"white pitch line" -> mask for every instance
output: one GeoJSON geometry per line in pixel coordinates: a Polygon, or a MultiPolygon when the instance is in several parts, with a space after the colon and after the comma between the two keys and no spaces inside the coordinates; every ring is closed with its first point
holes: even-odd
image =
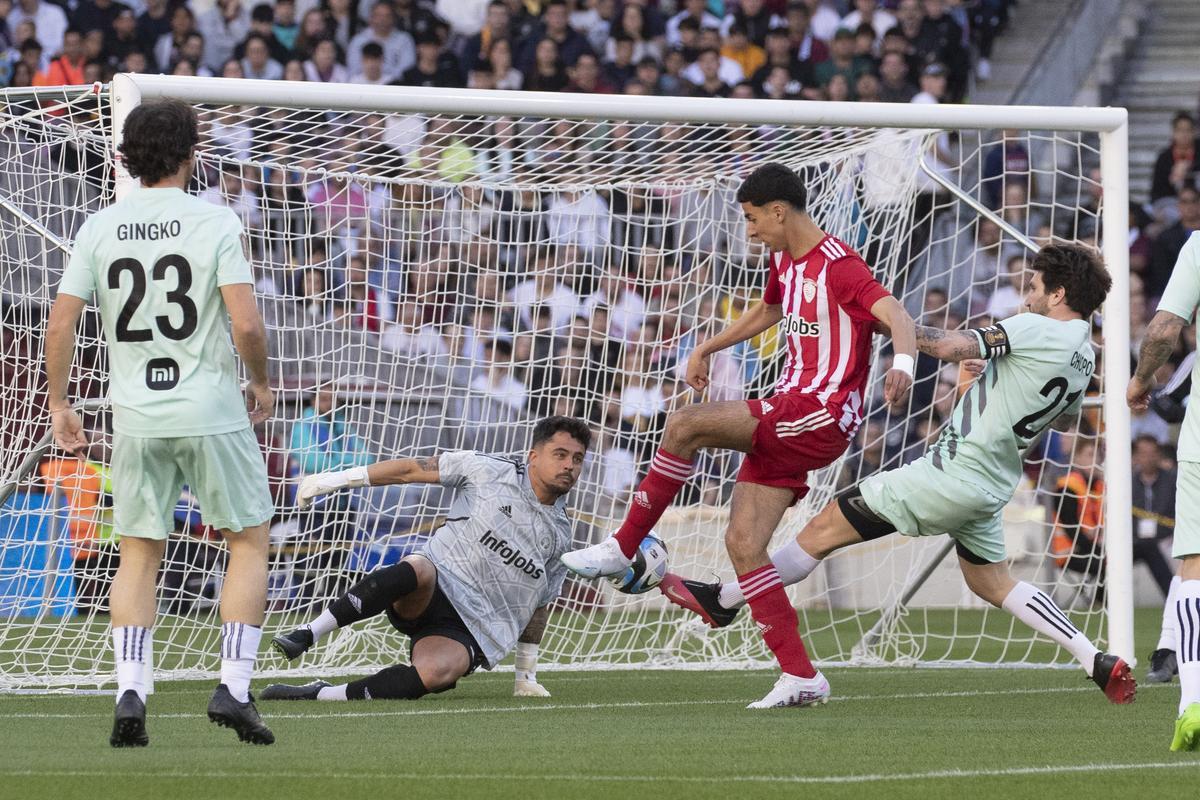
{"type": "MultiPolygon", "coordinates": [[[[577,704],[559,703],[488,707],[466,707],[342,712],[301,714],[290,713],[267,713],[268,720],[290,719],[311,720],[351,718],[430,716],[497,713],[514,713],[569,710],[579,711],[636,708],[725,705],[747,703],[746,698],[717,700],[652,701],[577,704]]],[[[939,699],[973,697],[1077,693],[1096,693],[1097,689],[1090,687],[1050,687],[1033,689],[931,692],[881,695],[854,695],[830,698],[830,702],[939,699]]],[[[59,719],[108,718],[111,714],[0,713],[0,719],[59,719]]],[[[150,717],[157,719],[190,719],[204,717],[202,713],[151,713],[150,717]]],[[[341,703],[320,703],[321,707],[337,708],[341,703]]],[[[318,701],[306,701],[316,707],[318,701]]],[[[286,701],[293,704],[305,701],[286,701]]]]}
{"type": "MultiPolygon", "coordinates": [[[[545,783],[661,783],[808,784],[861,784],[905,781],[992,778],[1182,768],[1197,769],[1196,760],[1178,760],[1169,762],[1072,764],[970,770],[941,770],[913,773],[819,775],[722,775],[700,776],[634,775],[530,774],[481,773],[469,774],[435,773],[323,773],[306,777],[336,780],[380,780],[499,781],[545,783]]],[[[273,779],[298,777],[296,772],[256,772],[240,771],[138,772],[139,778],[204,779],[230,779],[243,781],[249,778],[273,779]]],[[[0,777],[111,777],[112,772],[75,770],[41,771],[25,769],[21,770],[0,770],[0,777]]]]}

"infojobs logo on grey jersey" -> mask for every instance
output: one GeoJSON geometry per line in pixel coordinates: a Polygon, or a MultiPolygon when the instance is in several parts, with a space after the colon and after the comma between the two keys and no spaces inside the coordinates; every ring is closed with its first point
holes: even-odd
{"type": "Polygon", "coordinates": [[[510,545],[506,540],[495,537],[490,529],[480,539],[481,544],[499,555],[506,565],[511,565],[521,570],[535,580],[541,579],[545,571],[532,560],[510,545]]]}

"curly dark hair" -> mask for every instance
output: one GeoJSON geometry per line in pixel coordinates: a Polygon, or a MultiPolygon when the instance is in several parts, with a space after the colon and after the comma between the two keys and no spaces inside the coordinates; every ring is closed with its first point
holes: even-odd
{"type": "Polygon", "coordinates": [[[124,165],[133,177],[140,178],[143,184],[152,185],[175,173],[188,158],[199,140],[197,116],[193,108],[180,100],[162,99],[146,102],[136,107],[126,119],[123,130],[123,139],[120,150],[124,165]]]}
{"type": "Polygon", "coordinates": [[[1093,247],[1079,244],[1049,244],[1040,249],[1029,268],[1041,273],[1045,291],[1052,292],[1060,288],[1064,288],[1066,304],[1087,319],[1101,306],[1112,286],[1112,279],[1099,254],[1093,247]]]}
{"type": "Polygon", "coordinates": [[[799,211],[805,211],[807,204],[807,191],[802,179],[797,173],[782,163],[772,162],[763,165],[754,170],[742,183],[738,190],[736,197],[737,202],[759,206],[778,201],[786,202],[799,211]]]}
{"type": "Polygon", "coordinates": [[[559,432],[565,432],[584,446],[585,450],[591,447],[592,433],[589,426],[584,420],[574,417],[555,415],[541,419],[534,428],[530,449],[535,448],[548,441],[559,432]]]}

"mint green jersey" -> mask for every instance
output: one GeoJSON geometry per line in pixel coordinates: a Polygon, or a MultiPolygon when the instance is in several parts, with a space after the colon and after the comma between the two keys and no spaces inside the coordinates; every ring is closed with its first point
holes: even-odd
{"type": "Polygon", "coordinates": [[[58,292],[97,302],[108,347],[114,432],[141,437],[173,437],[227,433],[250,426],[239,383],[235,353],[232,346],[228,315],[219,286],[254,282],[243,248],[241,222],[230,209],[205,202],[178,189],[141,187],[113,205],[90,216],[80,228],[58,292]]]}
{"type": "MultiPolygon", "coordinates": [[[[1193,232],[1181,250],[1157,309],[1175,314],[1191,324],[1194,320],[1197,307],[1200,303],[1200,232],[1193,232]]],[[[1197,359],[1192,374],[1192,386],[1188,404],[1180,434],[1177,453],[1179,461],[1200,462],[1200,370],[1200,359],[1197,359]]]]}
{"type": "Polygon", "coordinates": [[[1095,368],[1095,354],[1090,341],[1091,325],[1084,319],[1060,321],[1035,313],[1021,313],[989,327],[972,331],[980,343],[980,357],[989,359],[987,367],[958,402],[936,443],[923,457],[936,469],[974,486],[1004,503],[1011,499],[1021,476],[1024,453],[1059,414],[1077,414],[1095,368]]]}

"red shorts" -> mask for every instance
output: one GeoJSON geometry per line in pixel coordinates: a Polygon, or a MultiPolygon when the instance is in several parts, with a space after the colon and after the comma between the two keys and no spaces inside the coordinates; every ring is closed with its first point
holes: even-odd
{"type": "Polygon", "coordinates": [[[746,400],[752,415],[760,421],[752,437],[752,448],[745,458],[738,474],[737,481],[793,489],[796,502],[809,492],[807,481],[809,472],[828,466],[846,451],[849,440],[825,406],[812,394],[787,393],[775,395],[764,400],[746,400]]]}

